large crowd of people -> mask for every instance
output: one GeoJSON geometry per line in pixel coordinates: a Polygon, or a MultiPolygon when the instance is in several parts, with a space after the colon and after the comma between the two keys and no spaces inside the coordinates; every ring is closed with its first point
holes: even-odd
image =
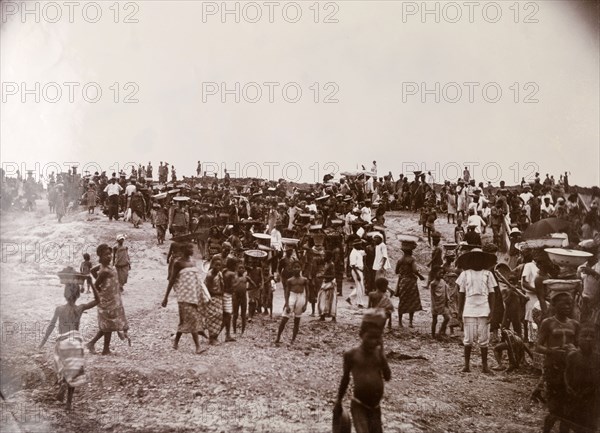
{"type": "MultiPolygon", "coordinates": [[[[243,335],[249,320],[262,313],[273,315],[273,293],[280,283],[284,293],[284,306],[275,343],[279,345],[289,319],[293,318],[292,343],[296,340],[303,313],[336,322],[339,301],[367,310],[361,330],[362,346],[346,354],[336,414],[341,415],[341,404],[351,372],[357,385],[365,381],[363,369],[374,369],[373,375],[389,380],[389,368],[380,348],[385,324],[391,329],[394,309],[403,328],[403,315],[408,315],[408,327],[414,327],[414,314],[423,309],[417,280],[426,281],[431,297],[431,337],[445,339],[462,332],[465,373],[471,371],[470,360],[474,345],[479,345],[484,373],[489,373],[488,345],[492,346],[498,369],[503,368],[503,352],[507,352],[509,371],[518,368],[534,350],[545,356],[543,379],[531,398],[545,397],[549,412],[543,431],[550,431],[555,421],[561,423],[561,431],[595,431],[598,416],[589,415],[597,408],[599,387],[598,338],[600,334],[600,222],[598,189],[594,189],[591,205],[586,210],[565,174],[556,183],[551,176],[512,186],[477,183],[466,170],[456,182],[433,183],[433,176],[420,172],[394,180],[391,173],[378,178],[376,162],[370,171],[353,172],[335,181],[331,175],[314,185],[294,185],[282,179],[275,181],[210,177],[202,173],[200,162],[195,176],[178,179],[174,167],[160,162],[155,180],[151,163],[108,177],[105,172],[79,177],[74,201],[91,213],[105,214],[109,221],[123,221],[136,227],[150,223],[156,230],[157,245],[163,244],[170,233],[168,260],[168,283],[162,305],[166,308],[172,291],[177,297],[179,319],[173,347],[178,350],[181,334],[190,333],[197,353],[204,353],[201,336],[211,345],[219,344],[221,332],[225,331],[224,342],[234,342],[238,328],[243,335]],[[386,212],[402,210],[416,213],[432,254],[429,263],[419,263],[413,254],[419,237],[401,234],[401,253],[394,266],[386,245],[386,212]],[[592,253],[589,260],[577,269],[559,268],[542,249],[526,241],[559,232],[564,246],[592,253]],[[550,291],[543,282],[554,279],[579,280],[576,291],[550,291]],[[450,225],[455,238],[443,243],[439,224],[450,225]],[[343,279],[353,282],[349,294],[344,294],[343,279]],[[396,288],[389,288],[393,273],[398,277],[396,288]],[[550,228],[539,232],[543,219],[550,228]],[[193,260],[196,250],[202,264],[193,260]],[[391,301],[398,296],[397,307],[391,301]]],[[[118,235],[116,246],[98,246],[99,265],[82,264],[80,277],[91,285],[96,301],[79,306],[75,302],[80,292],[68,283],[65,290],[66,305],[57,308],[52,324],[59,321],[58,355],[62,346],[87,348],[93,353],[95,342],[104,337],[104,354],[109,353],[112,331],[128,341],[128,326],[121,297],[131,265],[124,235],[118,235]],[[78,324],[81,311],[97,306],[99,333],[87,344],[77,338],[64,343],[68,323],[78,324]]],[[[376,431],[381,427],[379,403],[384,388],[381,382],[374,395],[355,389],[352,410],[356,431],[376,431]]],[[[66,207],[72,208],[64,183],[68,175],[47,185],[50,210],[63,222],[66,207]]],[[[63,374],[70,395],[79,378],[63,374]]]]}

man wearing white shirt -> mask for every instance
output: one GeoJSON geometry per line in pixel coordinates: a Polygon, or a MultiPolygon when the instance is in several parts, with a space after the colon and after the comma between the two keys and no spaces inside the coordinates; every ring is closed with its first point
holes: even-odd
{"type": "Polygon", "coordinates": [[[367,199],[371,200],[374,190],[374,182],[372,177],[368,176],[367,175],[367,179],[365,183],[365,192],[367,199]]]}
{"type": "Polygon", "coordinates": [[[523,201],[524,205],[524,209],[526,209],[527,214],[528,218],[532,219],[531,218],[531,208],[529,204],[529,201],[535,196],[531,193],[531,189],[529,185],[525,185],[524,188],[524,192],[522,192],[519,196],[522,201],[523,201]]]}
{"type": "Polygon", "coordinates": [[[347,237],[351,235],[353,230],[352,227],[352,223],[357,220],[357,216],[354,215],[352,210],[349,210],[346,214],[344,218],[345,223],[344,228],[344,233],[347,237]]]}
{"type": "MultiPolygon", "coordinates": [[[[528,300],[525,305],[525,315],[524,319],[526,323],[524,334],[524,339],[527,343],[532,336],[534,330],[533,309],[539,301],[538,293],[535,285],[535,281],[540,271],[535,261],[531,261],[523,265],[521,276],[521,284],[528,298],[528,300]]],[[[546,311],[546,305],[544,301],[544,307],[541,303],[539,304],[543,314],[545,315],[546,311]]]]}
{"type": "Polygon", "coordinates": [[[364,307],[364,296],[365,292],[364,285],[364,257],[366,253],[358,247],[362,244],[360,240],[356,240],[353,244],[353,247],[349,257],[349,263],[351,270],[352,277],[356,286],[346,300],[349,304],[353,305],[353,301],[356,300],[356,305],[360,308],[364,307]]]}
{"type": "Polygon", "coordinates": [[[554,213],[555,209],[551,202],[551,197],[545,196],[542,204],[540,208],[540,210],[542,218],[546,218],[552,216],[554,213]]]}
{"type": "Polygon", "coordinates": [[[272,272],[275,273],[278,269],[279,261],[282,255],[283,248],[281,231],[280,233],[277,225],[271,230],[270,237],[271,235],[270,245],[273,250],[272,268],[272,272]]]}
{"type": "Polygon", "coordinates": [[[428,171],[427,178],[427,182],[432,188],[434,185],[435,179],[431,172],[432,171],[428,171]]]}
{"type": "Polygon", "coordinates": [[[490,373],[487,362],[489,334],[489,321],[492,316],[492,308],[494,304],[494,289],[498,284],[494,276],[490,271],[484,270],[477,270],[467,269],[460,273],[456,283],[459,287],[459,309],[462,313],[464,325],[464,338],[463,340],[464,348],[465,365],[462,372],[470,372],[470,359],[473,343],[477,337],[481,352],[483,371],[486,373],[490,373]]]}
{"type": "Polygon", "coordinates": [[[383,243],[383,239],[382,235],[378,233],[374,235],[375,243],[375,256],[373,264],[373,269],[375,272],[375,281],[379,278],[385,278],[386,271],[391,268],[387,251],[387,246],[383,243]]]}
{"type": "Polygon", "coordinates": [[[596,257],[592,257],[588,262],[578,267],[577,272],[577,276],[582,280],[583,288],[581,303],[581,321],[582,323],[589,320],[593,317],[594,311],[598,309],[598,301],[600,294],[600,263],[597,259],[600,252],[596,252],[596,257]]]}
{"type": "Polygon", "coordinates": [[[108,196],[108,213],[109,221],[112,221],[113,219],[118,220],[119,194],[124,190],[117,182],[117,178],[113,177],[110,183],[105,187],[104,191],[108,196]]]}
{"type": "Polygon", "coordinates": [[[470,214],[467,221],[467,226],[470,226],[475,225],[475,232],[479,234],[483,233],[482,232],[482,228],[486,226],[485,222],[479,215],[475,214],[475,213],[474,209],[470,209],[469,214],[470,214]]]}
{"type": "Polygon", "coordinates": [[[371,223],[372,217],[371,209],[367,201],[363,206],[360,211],[361,211],[361,219],[366,222],[371,223]]]}
{"type": "Polygon", "coordinates": [[[127,199],[127,208],[130,208],[131,201],[131,197],[137,192],[136,183],[134,179],[130,179],[130,184],[126,186],[125,190],[125,194],[127,199]]]}

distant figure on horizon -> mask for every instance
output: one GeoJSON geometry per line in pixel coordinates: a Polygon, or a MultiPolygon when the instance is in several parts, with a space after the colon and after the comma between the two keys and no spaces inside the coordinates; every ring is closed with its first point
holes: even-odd
{"type": "Polygon", "coordinates": [[[470,172],[467,167],[466,166],[463,172],[463,179],[467,184],[470,180],[470,176],[471,178],[470,172]]]}

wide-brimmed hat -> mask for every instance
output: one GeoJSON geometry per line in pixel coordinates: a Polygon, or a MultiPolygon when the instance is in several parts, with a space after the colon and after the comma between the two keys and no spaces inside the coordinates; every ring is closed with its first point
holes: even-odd
{"type": "Polygon", "coordinates": [[[118,241],[121,240],[125,240],[126,238],[127,237],[123,234],[119,234],[116,236],[116,240],[118,241]]]}
{"type": "Polygon", "coordinates": [[[456,264],[457,267],[463,269],[473,269],[477,270],[486,269],[491,267],[495,265],[497,261],[496,255],[484,252],[479,248],[474,248],[470,251],[464,253],[458,257],[456,264]]]}

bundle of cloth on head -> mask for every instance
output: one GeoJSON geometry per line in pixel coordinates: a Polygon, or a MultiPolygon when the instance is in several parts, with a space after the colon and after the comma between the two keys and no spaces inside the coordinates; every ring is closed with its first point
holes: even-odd
{"type": "Polygon", "coordinates": [[[384,309],[380,308],[373,308],[371,309],[365,310],[361,324],[361,331],[364,332],[373,330],[376,331],[383,332],[387,318],[384,309]]]}

